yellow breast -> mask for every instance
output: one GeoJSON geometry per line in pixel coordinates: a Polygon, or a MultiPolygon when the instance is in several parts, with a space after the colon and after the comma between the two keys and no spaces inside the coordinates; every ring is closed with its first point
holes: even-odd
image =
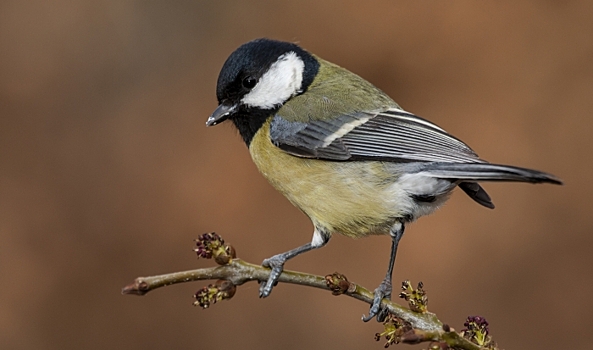
{"type": "Polygon", "coordinates": [[[381,162],[338,162],[301,158],[286,153],[272,144],[269,135],[270,121],[267,121],[254,136],[249,148],[253,160],[260,171],[276,189],[282,193],[296,206],[309,216],[315,225],[320,225],[330,231],[353,237],[357,237],[373,234],[387,234],[394,222],[402,213],[394,212],[393,200],[384,196],[389,194],[388,188],[392,183],[393,174],[389,174],[381,162]]]}

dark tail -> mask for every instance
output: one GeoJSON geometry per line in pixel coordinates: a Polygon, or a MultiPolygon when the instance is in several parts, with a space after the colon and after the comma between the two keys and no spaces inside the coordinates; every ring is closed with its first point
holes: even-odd
{"type": "Polygon", "coordinates": [[[422,170],[435,177],[456,180],[462,180],[459,186],[465,193],[478,203],[489,208],[494,208],[494,205],[485,190],[475,182],[488,181],[511,181],[535,183],[548,183],[561,185],[562,181],[553,175],[535,170],[512,166],[483,163],[428,163],[422,170]]]}
{"type": "Polygon", "coordinates": [[[561,180],[553,175],[535,170],[512,166],[483,163],[429,163],[423,167],[422,171],[426,171],[435,177],[450,179],[466,180],[470,182],[489,181],[513,181],[535,183],[543,183],[562,184],[561,180]]]}

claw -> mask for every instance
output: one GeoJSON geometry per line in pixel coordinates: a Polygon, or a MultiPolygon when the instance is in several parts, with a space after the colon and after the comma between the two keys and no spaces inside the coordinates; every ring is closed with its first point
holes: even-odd
{"type": "Polygon", "coordinates": [[[279,277],[282,272],[282,267],[274,267],[271,272],[269,276],[268,280],[261,282],[260,287],[260,298],[264,298],[270,295],[271,291],[272,291],[273,287],[277,285],[279,277]]]}
{"type": "Polygon", "coordinates": [[[274,256],[263,261],[262,266],[271,268],[272,269],[268,278],[267,281],[262,281],[260,285],[260,297],[263,298],[269,296],[274,286],[277,285],[279,278],[283,270],[283,267],[286,261],[300,254],[325,245],[329,239],[329,235],[322,236],[322,242],[318,245],[313,245],[309,243],[286,252],[274,256]]]}
{"type": "Polygon", "coordinates": [[[277,255],[263,261],[262,266],[271,268],[270,274],[267,280],[260,283],[260,289],[259,294],[260,298],[264,298],[270,295],[274,286],[276,286],[279,278],[283,270],[283,266],[286,260],[281,257],[277,255]]]}
{"type": "Polygon", "coordinates": [[[373,302],[369,311],[369,315],[367,316],[363,315],[362,319],[365,323],[376,317],[378,322],[383,322],[388,314],[387,309],[381,307],[381,303],[384,297],[390,299],[391,297],[392,286],[389,280],[384,280],[379,286],[379,287],[375,289],[374,294],[373,302]]]}

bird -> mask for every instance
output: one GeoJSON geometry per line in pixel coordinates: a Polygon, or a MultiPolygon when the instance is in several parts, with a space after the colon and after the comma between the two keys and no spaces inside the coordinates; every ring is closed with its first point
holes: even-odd
{"type": "Polygon", "coordinates": [[[267,297],[277,283],[287,261],[305,252],[325,246],[334,233],[356,238],[372,235],[388,235],[391,239],[391,252],[385,277],[376,289],[368,315],[362,317],[365,322],[375,318],[381,322],[387,314],[381,300],[391,298],[393,269],[398,247],[407,224],[433,212],[445,203],[457,186],[474,201],[487,208],[495,208],[491,198],[479,183],[483,181],[499,181],[562,184],[560,179],[548,173],[514,166],[493,164],[481,159],[469,146],[434,123],[406,111],[385,93],[363,78],[306,50],[296,43],[260,38],[245,43],[232,52],[223,65],[217,79],[216,96],[219,104],[205,124],[211,127],[229,119],[238,131],[260,173],[295,206],[309,217],[314,227],[312,239],[306,244],[264,260],[262,265],[271,269],[268,279],[260,282],[259,297],[267,297]]]}

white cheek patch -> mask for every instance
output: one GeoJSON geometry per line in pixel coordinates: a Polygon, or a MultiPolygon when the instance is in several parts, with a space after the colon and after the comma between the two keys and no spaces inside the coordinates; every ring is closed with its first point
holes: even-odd
{"type": "Polygon", "coordinates": [[[269,70],[260,78],[256,86],[247,94],[242,98],[242,103],[250,107],[269,109],[282,104],[295,95],[300,91],[303,79],[304,63],[295,52],[289,52],[277,58],[279,59],[270,66],[269,70]]]}

